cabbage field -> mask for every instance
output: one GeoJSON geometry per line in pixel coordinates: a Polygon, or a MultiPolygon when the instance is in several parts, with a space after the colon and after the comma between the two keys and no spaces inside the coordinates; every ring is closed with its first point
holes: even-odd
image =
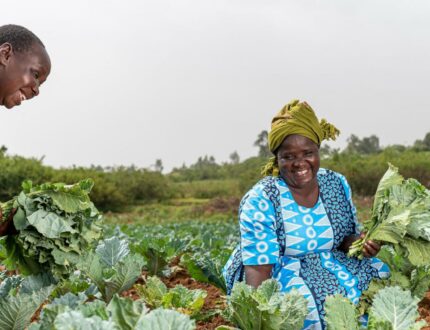
{"type": "MultiPolygon", "coordinates": [[[[226,289],[222,274],[222,268],[239,241],[237,220],[223,221],[169,221],[159,224],[137,224],[139,220],[117,223],[116,216],[106,215],[106,222],[88,198],[93,184],[90,179],[71,186],[56,184],[33,186],[27,182],[16,198],[2,205],[3,213],[16,209],[13,221],[18,232],[0,239],[0,329],[56,329],[61,330],[96,329],[151,329],[155,330],[176,329],[240,329],[244,330],[285,329],[302,329],[307,307],[307,301],[296,291],[280,296],[276,283],[268,279],[256,290],[242,283],[235,286],[228,302],[225,293],[226,289]]],[[[388,280],[373,280],[356,307],[342,296],[330,296],[326,302],[328,330],[360,329],[360,315],[369,314],[368,329],[430,329],[426,324],[430,319],[430,256],[428,217],[430,210],[430,193],[417,182],[400,178],[395,167],[390,167],[375,199],[370,221],[366,225],[370,236],[386,243],[378,256],[391,267],[392,275],[388,280]]]]}

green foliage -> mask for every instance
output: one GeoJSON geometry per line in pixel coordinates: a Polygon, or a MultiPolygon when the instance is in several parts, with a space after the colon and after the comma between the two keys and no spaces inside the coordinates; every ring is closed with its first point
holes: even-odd
{"type": "Polygon", "coordinates": [[[130,288],[136,281],[140,275],[144,262],[139,256],[130,253],[127,242],[121,241],[115,236],[100,242],[96,249],[96,252],[91,252],[81,259],[78,266],[81,271],[96,285],[104,300],[108,303],[116,293],[118,294],[130,288]]]}
{"type": "Polygon", "coordinates": [[[157,277],[153,276],[147,278],[145,285],[137,285],[135,289],[149,307],[154,308],[163,307],[167,309],[175,309],[187,315],[194,316],[200,312],[204,304],[205,298],[207,294],[205,291],[198,289],[194,290],[190,290],[181,285],[176,285],[173,289],[168,289],[164,283],[157,277]]]}
{"type": "Polygon", "coordinates": [[[408,330],[419,329],[426,324],[425,321],[415,322],[418,317],[417,304],[419,300],[418,298],[413,298],[409,291],[404,291],[397,287],[388,287],[379,291],[375,296],[372,307],[370,308],[369,323],[369,329],[380,329],[381,324],[386,324],[387,329],[398,330],[408,330]]]}
{"type": "Polygon", "coordinates": [[[156,309],[142,318],[140,322],[137,324],[136,328],[142,330],[164,330],[168,329],[185,330],[191,330],[195,329],[195,321],[190,319],[187,315],[182,314],[173,310],[156,309]]]}
{"type": "Polygon", "coordinates": [[[43,302],[47,299],[53,289],[53,286],[46,282],[46,278],[39,276],[37,277],[29,277],[22,282],[20,287],[17,292],[11,291],[0,299],[0,329],[9,330],[22,330],[26,329],[30,322],[32,316],[43,302]]]}
{"type": "Polygon", "coordinates": [[[237,282],[234,286],[231,294],[227,311],[230,316],[230,320],[243,330],[298,330],[302,328],[307,314],[307,300],[300,294],[294,291],[284,294],[279,294],[278,283],[275,279],[265,280],[256,290],[243,282],[237,282]]]}
{"type": "Polygon", "coordinates": [[[154,234],[150,234],[148,233],[139,243],[133,244],[132,248],[134,252],[138,253],[144,257],[147,263],[146,268],[150,275],[155,275],[164,276],[168,271],[168,263],[175,257],[180,255],[185,248],[187,244],[186,242],[177,238],[172,235],[154,234]]]}
{"type": "Polygon", "coordinates": [[[325,303],[324,307],[326,314],[325,320],[327,323],[327,330],[342,330],[346,329],[351,330],[358,330],[358,314],[356,309],[352,302],[346,298],[341,295],[337,294],[337,295],[327,297],[325,303]]]}
{"type": "Polygon", "coordinates": [[[50,184],[46,183],[39,186],[33,186],[30,181],[23,182],[23,191],[13,199],[13,207],[17,209],[13,219],[14,225],[19,232],[15,235],[10,235],[1,239],[1,243],[7,252],[7,257],[3,261],[4,265],[10,269],[19,269],[22,274],[34,274],[42,272],[51,272],[59,278],[66,277],[73,271],[79,257],[96,242],[101,235],[101,216],[88,197],[93,184],[91,180],[83,180],[73,185],[67,186],[61,183],[50,184]]]}
{"type": "Polygon", "coordinates": [[[78,168],[58,170],[53,173],[54,180],[68,183],[73,182],[80,178],[90,177],[94,180],[95,184],[91,194],[91,198],[100,210],[106,210],[117,211],[122,210],[128,205],[132,205],[144,201],[163,200],[171,197],[171,189],[167,180],[160,172],[152,171],[130,167],[120,167],[107,170],[96,168],[78,168]]]}
{"type": "Polygon", "coordinates": [[[410,179],[406,180],[398,173],[398,169],[390,164],[389,168],[380,181],[375,195],[371,219],[365,223],[366,231],[366,236],[352,244],[349,253],[352,256],[356,255],[362,259],[362,251],[363,245],[366,240],[373,240],[390,244],[396,247],[396,252],[403,257],[407,258],[413,266],[425,266],[430,258],[430,192],[415,179],[410,179]]]}
{"type": "Polygon", "coordinates": [[[188,272],[192,277],[200,282],[209,283],[219,288],[225,293],[226,291],[226,286],[224,278],[222,274],[222,270],[229,257],[229,253],[225,253],[221,250],[214,249],[209,252],[204,253],[200,253],[186,254],[182,257],[181,262],[186,268],[188,272]]]}

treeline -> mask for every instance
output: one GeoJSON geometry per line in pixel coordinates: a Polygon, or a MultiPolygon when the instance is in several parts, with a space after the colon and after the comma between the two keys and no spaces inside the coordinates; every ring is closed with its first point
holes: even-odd
{"type": "MultiPolygon", "coordinates": [[[[175,198],[193,198],[240,197],[261,177],[260,172],[262,167],[267,161],[270,154],[267,149],[267,132],[262,131],[254,145],[259,149],[259,155],[240,162],[239,156],[236,152],[232,153],[229,162],[217,163],[213,156],[200,157],[194,164],[173,169],[169,174],[161,174],[162,162],[157,159],[157,167],[153,170],[138,168],[133,166],[125,167],[104,168],[99,166],[85,167],[76,167],[57,169],[44,165],[42,160],[8,155],[5,147],[0,148],[0,201],[6,201],[19,192],[23,181],[29,179],[35,183],[50,182],[74,183],[84,178],[92,178],[96,183],[90,196],[98,208],[104,211],[122,211],[131,205],[152,201],[162,202],[175,198]]],[[[414,177],[428,187],[430,187],[430,132],[422,140],[418,140],[411,146],[398,145],[381,148],[377,136],[360,139],[353,135],[348,140],[348,145],[344,150],[332,149],[323,145],[320,150],[321,166],[340,172],[346,176],[353,190],[353,194],[372,196],[381,177],[387,168],[388,161],[400,168],[400,172],[406,177],[414,177]]]]}
{"type": "Polygon", "coordinates": [[[8,200],[21,191],[21,183],[25,180],[31,180],[37,184],[45,182],[62,182],[70,184],[86,178],[92,178],[95,183],[94,187],[91,193],[91,198],[99,209],[106,211],[118,211],[123,210],[125,206],[151,200],[164,200],[172,197],[167,178],[159,172],[133,167],[122,167],[110,168],[92,167],[88,168],[80,167],[57,169],[42,164],[42,160],[17,156],[7,156],[5,147],[0,152],[0,200],[4,201],[8,200]]]}

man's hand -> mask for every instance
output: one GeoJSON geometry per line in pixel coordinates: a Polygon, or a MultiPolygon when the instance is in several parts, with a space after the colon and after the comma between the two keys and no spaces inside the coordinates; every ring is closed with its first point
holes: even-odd
{"type": "MultiPolygon", "coordinates": [[[[377,243],[371,240],[368,240],[364,242],[363,249],[363,253],[364,257],[369,258],[376,256],[380,250],[381,246],[377,243]]],[[[365,233],[361,233],[360,236],[360,238],[364,238],[365,237],[365,233]]]]}
{"type": "Polygon", "coordinates": [[[13,218],[16,212],[16,209],[13,209],[6,220],[7,221],[3,221],[3,216],[1,208],[0,209],[0,236],[10,235],[11,234],[15,234],[16,232],[16,230],[13,224],[13,218]]]}

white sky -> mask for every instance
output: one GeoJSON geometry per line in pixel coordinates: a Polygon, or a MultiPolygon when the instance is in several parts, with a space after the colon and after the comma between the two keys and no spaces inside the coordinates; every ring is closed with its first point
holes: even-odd
{"type": "Polygon", "coordinates": [[[45,44],[53,64],[51,75],[43,86],[39,97],[9,111],[4,108],[0,112],[0,143],[8,147],[9,153],[38,158],[45,156],[44,163],[55,167],[77,165],[132,165],[148,167],[160,157],[167,171],[176,166],[194,163],[200,155],[213,155],[218,162],[227,161],[232,151],[237,151],[242,159],[256,155],[258,149],[252,145],[259,132],[268,128],[272,116],[293,98],[305,99],[316,111],[318,116],[336,124],[342,133],[338,141],[329,145],[343,148],[351,133],[363,137],[376,133],[382,144],[411,144],[430,131],[430,62],[430,1],[400,0],[260,0],[77,0],[69,1],[47,0],[1,1],[1,24],[13,23],[26,26],[38,35],[45,44]]]}

